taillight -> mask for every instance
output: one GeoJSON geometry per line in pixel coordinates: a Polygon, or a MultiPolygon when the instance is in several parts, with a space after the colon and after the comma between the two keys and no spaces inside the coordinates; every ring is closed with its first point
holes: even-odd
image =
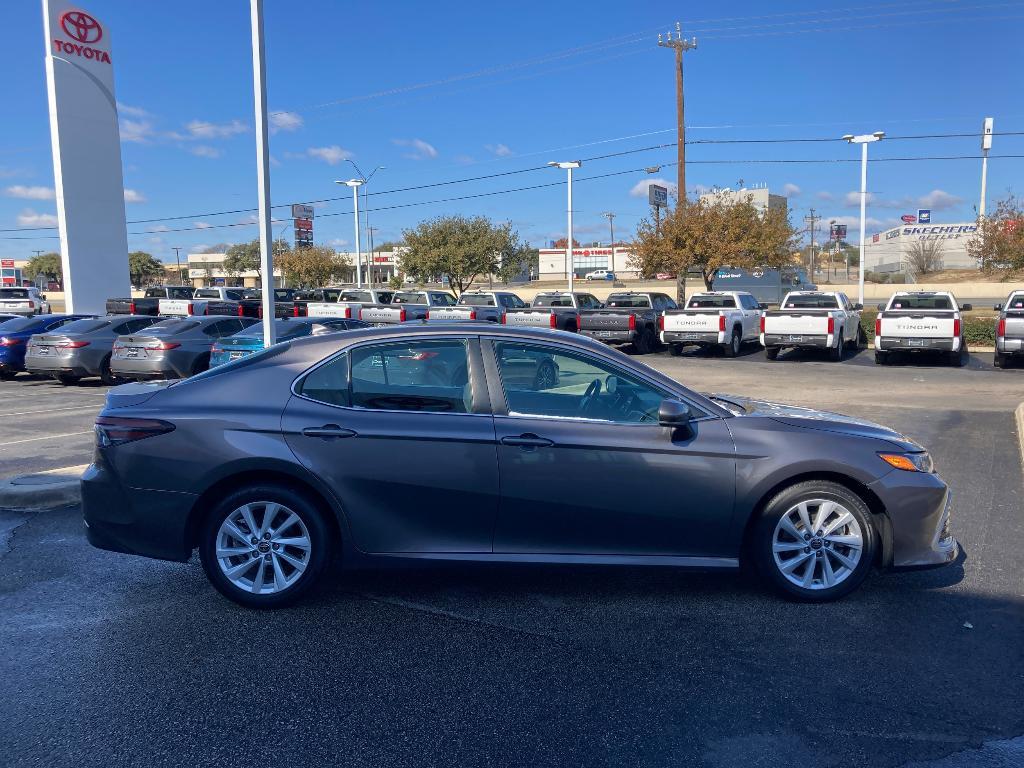
{"type": "Polygon", "coordinates": [[[636,316],[632,314],[628,318],[628,327],[630,331],[636,331],[636,316]]]}
{"type": "Polygon", "coordinates": [[[761,333],[765,333],[766,322],[765,321],[765,317],[763,314],[760,319],[760,331],[761,333]]]}
{"type": "Polygon", "coordinates": [[[719,314],[719,332],[726,332],[726,319],[725,315],[719,314]]]}
{"type": "Polygon", "coordinates": [[[501,319],[501,324],[507,324],[507,312],[502,312],[501,319]]]}
{"type": "Polygon", "coordinates": [[[130,314],[134,315],[137,311],[136,309],[136,305],[134,301],[132,301],[129,305],[129,310],[130,314]]]}
{"type": "Polygon", "coordinates": [[[352,319],[352,311],[351,307],[345,307],[344,310],[343,317],[347,319],[352,319]]]}
{"type": "Polygon", "coordinates": [[[425,319],[428,320],[430,319],[430,312],[429,308],[426,312],[425,319]]]}
{"type": "Polygon", "coordinates": [[[239,304],[236,313],[239,318],[240,317],[244,316],[244,313],[243,308],[241,304],[239,304]]]}
{"type": "Polygon", "coordinates": [[[194,305],[192,302],[188,302],[187,305],[187,314],[189,315],[193,315],[194,313],[194,305]]]}
{"type": "Polygon", "coordinates": [[[56,344],[57,348],[62,349],[76,349],[88,346],[91,343],[87,341],[69,341],[67,342],[63,342],[56,344]]]}
{"type": "Polygon", "coordinates": [[[34,309],[35,305],[33,301],[29,299],[28,304],[28,308],[30,309],[34,309]]]}
{"type": "Polygon", "coordinates": [[[557,328],[557,319],[556,315],[552,312],[549,317],[549,324],[550,328],[555,329],[557,328]]]}
{"type": "Polygon", "coordinates": [[[400,309],[399,322],[402,323],[406,322],[407,316],[407,312],[405,308],[400,309]]]}
{"type": "Polygon", "coordinates": [[[293,308],[293,317],[300,317],[300,309],[298,305],[294,305],[293,308]]]}
{"type": "Polygon", "coordinates": [[[996,335],[999,337],[1004,337],[1006,330],[1006,318],[1002,318],[998,321],[996,335]]]}
{"type": "MultiPolygon", "coordinates": [[[[257,317],[262,319],[264,315],[263,310],[262,303],[257,309],[257,317]]],[[[239,316],[243,316],[243,311],[241,305],[239,308],[239,316]]]]}
{"type": "Polygon", "coordinates": [[[24,339],[5,337],[0,337],[0,347],[10,347],[25,343],[24,339]]]}
{"type": "Polygon", "coordinates": [[[953,337],[959,337],[961,333],[961,322],[960,318],[955,318],[953,325],[953,337]]]}
{"type": "Polygon", "coordinates": [[[477,318],[477,314],[475,309],[474,309],[470,311],[469,318],[471,320],[476,320],[477,318]]]}
{"type": "Polygon", "coordinates": [[[835,320],[833,316],[829,316],[827,326],[827,335],[833,335],[835,331],[835,320]]]}
{"type": "Polygon", "coordinates": [[[881,336],[881,319],[876,317],[875,324],[875,337],[881,336]]]}
{"type": "Polygon", "coordinates": [[[363,313],[363,309],[361,307],[359,310],[359,314],[358,318],[359,320],[363,320],[362,313],[363,313]]]}
{"type": "Polygon", "coordinates": [[[149,351],[165,351],[177,348],[181,346],[181,343],[169,342],[165,342],[161,341],[151,345],[148,345],[144,348],[149,351]]]}
{"type": "Polygon", "coordinates": [[[665,319],[664,315],[659,315],[657,321],[659,331],[665,331],[665,319]]]}
{"type": "Polygon", "coordinates": [[[105,447],[120,445],[129,442],[171,432],[176,428],[173,424],[161,420],[120,417],[100,416],[95,421],[94,428],[98,445],[105,447]]]}

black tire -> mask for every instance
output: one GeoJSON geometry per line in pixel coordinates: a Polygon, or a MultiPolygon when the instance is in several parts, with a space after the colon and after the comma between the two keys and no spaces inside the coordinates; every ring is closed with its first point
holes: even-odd
{"type": "Polygon", "coordinates": [[[858,325],[857,341],[856,348],[859,349],[863,349],[867,348],[868,344],[868,339],[866,331],[862,327],[858,325]]]}
{"type": "Polygon", "coordinates": [[[1007,363],[1006,357],[1003,353],[995,352],[994,357],[993,365],[997,368],[1005,368],[1007,363]]]}
{"type": "MultiPolygon", "coordinates": [[[[273,484],[260,484],[239,489],[229,494],[208,512],[202,523],[199,535],[199,552],[201,563],[210,582],[225,597],[246,607],[260,609],[280,608],[294,603],[315,587],[330,560],[332,544],[330,532],[322,514],[306,494],[288,486],[273,484]],[[218,531],[227,517],[246,504],[256,504],[253,515],[258,526],[263,518],[257,518],[260,502],[273,502],[281,505],[297,515],[307,530],[310,546],[305,569],[293,583],[279,591],[259,594],[244,590],[229,579],[221,568],[216,554],[218,531]]],[[[254,567],[259,566],[259,556],[253,558],[254,567]]]]}
{"type": "Polygon", "coordinates": [[[883,351],[876,351],[874,357],[875,365],[884,365],[888,363],[888,353],[883,351]]]}
{"type": "Polygon", "coordinates": [[[767,360],[772,361],[777,359],[781,349],[782,348],[775,346],[771,347],[765,347],[765,356],[767,360]]]}
{"type": "Polygon", "coordinates": [[[674,344],[669,344],[668,348],[670,356],[674,357],[678,357],[682,355],[683,351],[683,344],[676,344],[672,343],[674,344]]]}
{"type": "Polygon", "coordinates": [[[739,329],[734,328],[731,335],[729,344],[725,348],[725,353],[726,357],[734,358],[738,356],[742,349],[742,337],[739,329]]]}
{"type": "Polygon", "coordinates": [[[833,362],[840,362],[842,361],[845,348],[845,343],[843,331],[840,328],[837,344],[833,347],[829,349],[829,359],[833,362]]]}
{"type": "Polygon", "coordinates": [[[0,371],[0,380],[7,381],[13,380],[16,376],[16,372],[10,371],[0,371]]]}
{"type": "Polygon", "coordinates": [[[58,374],[55,379],[64,386],[76,384],[80,381],[81,377],[70,374],[58,374]]]}
{"type": "Polygon", "coordinates": [[[967,356],[965,347],[961,346],[961,350],[949,353],[949,363],[951,366],[959,368],[964,366],[966,361],[967,356]]]}
{"type": "Polygon", "coordinates": [[[651,350],[650,341],[650,332],[646,329],[645,329],[638,332],[633,341],[633,347],[635,354],[642,355],[648,354],[651,350]]]}
{"type": "Polygon", "coordinates": [[[109,355],[102,360],[100,368],[100,377],[103,384],[112,386],[121,383],[121,379],[112,373],[110,365],[111,360],[109,355]]]}
{"type": "Polygon", "coordinates": [[[535,375],[533,387],[535,391],[541,391],[552,388],[557,387],[559,383],[559,375],[557,366],[551,359],[541,361],[535,375]]]}
{"type": "Polygon", "coordinates": [[[845,596],[861,585],[873,566],[877,539],[873,517],[863,499],[841,484],[824,480],[809,480],[786,488],[769,500],[754,527],[749,550],[761,576],[786,598],[804,602],[828,602],[845,596]],[[829,525],[840,518],[841,512],[830,512],[818,531],[807,531],[802,525],[796,530],[804,535],[799,538],[780,532],[780,543],[794,546],[793,550],[778,553],[778,563],[774,550],[777,529],[783,516],[788,516],[800,502],[811,502],[808,507],[808,520],[814,524],[820,507],[814,506],[813,501],[833,502],[842,506],[852,517],[849,528],[841,527],[852,538],[855,531],[859,531],[861,543],[858,557],[853,557],[858,550],[817,535],[820,530],[827,531],[829,525]],[[840,558],[855,561],[854,568],[845,571],[842,579],[832,586],[826,586],[826,566],[838,576],[844,567],[840,558]],[[796,562],[792,575],[797,580],[809,571],[811,587],[805,587],[790,580],[782,569],[791,559],[796,562]],[[801,537],[808,543],[803,547],[801,537]]]}

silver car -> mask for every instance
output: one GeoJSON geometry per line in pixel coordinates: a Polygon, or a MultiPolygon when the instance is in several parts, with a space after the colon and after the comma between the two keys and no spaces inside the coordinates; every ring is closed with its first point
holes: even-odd
{"type": "Polygon", "coordinates": [[[151,325],[160,318],[149,316],[118,315],[104,317],[80,319],[64,325],[52,332],[33,335],[30,339],[26,350],[25,367],[31,373],[52,376],[64,384],[73,384],[86,377],[100,377],[106,385],[116,383],[116,378],[111,371],[111,361],[112,349],[115,339],[122,334],[134,333],[151,325]]]}
{"type": "Polygon", "coordinates": [[[145,333],[124,335],[118,338],[114,345],[111,366],[116,376],[139,380],[152,379],[185,378],[205,370],[209,367],[211,349],[218,340],[236,333],[260,321],[256,318],[213,315],[165,319],[145,329],[145,333]]]}

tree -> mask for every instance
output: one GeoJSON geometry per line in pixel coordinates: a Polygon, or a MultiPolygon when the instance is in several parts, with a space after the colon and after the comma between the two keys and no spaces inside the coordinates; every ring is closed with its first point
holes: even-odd
{"type": "MultiPolygon", "coordinates": [[[[260,241],[256,239],[248,242],[232,245],[227,249],[223,265],[225,272],[232,276],[237,276],[245,272],[256,272],[258,279],[262,280],[262,269],[260,241]]],[[[281,254],[289,252],[291,248],[285,239],[276,239],[272,245],[272,252],[275,259],[281,254]]]]}
{"type": "Polygon", "coordinates": [[[995,212],[990,216],[979,218],[977,236],[967,242],[967,252],[978,261],[980,269],[987,272],[998,271],[1011,271],[1024,269],[1024,202],[1009,193],[1007,198],[998,202],[995,212]]]}
{"type": "Polygon", "coordinates": [[[62,283],[62,262],[60,253],[51,252],[38,255],[29,260],[24,270],[24,276],[33,281],[39,275],[43,275],[52,280],[62,283]]]}
{"type": "Polygon", "coordinates": [[[128,261],[130,277],[132,284],[137,286],[155,277],[165,275],[165,265],[150,254],[143,251],[135,251],[128,254],[128,261]]]}
{"type": "Polygon", "coordinates": [[[784,209],[770,208],[762,211],[747,198],[736,201],[716,199],[679,200],[675,208],[664,213],[659,225],[644,218],[639,224],[630,265],[646,278],[663,270],[679,275],[678,299],[683,300],[683,278],[689,270],[699,270],[708,290],[712,290],[717,272],[722,267],[745,268],[761,267],[778,268],[790,264],[796,247],[797,235],[784,209]]]}
{"type": "Polygon", "coordinates": [[[907,260],[911,271],[914,275],[924,275],[942,270],[943,264],[943,243],[939,240],[922,240],[914,241],[906,253],[907,260]]]}
{"type": "Polygon", "coordinates": [[[400,242],[387,241],[375,246],[374,248],[374,252],[385,252],[398,250],[404,246],[404,243],[400,242]]]}
{"type": "Polygon", "coordinates": [[[308,288],[326,285],[345,273],[350,266],[349,260],[327,247],[314,246],[289,250],[275,255],[275,265],[279,267],[288,282],[299,287],[308,288]]]}
{"type": "MultiPolygon", "coordinates": [[[[567,248],[568,241],[568,237],[564,237],[554,241],[554,248],[560,248],[562,249],[567,248]]],[[[574,236],[573,241],[573,246],[574,250],[581,247],[579,242],[574,236]]]]}
{"type": "Polygon", "coordinates": [[[422,222],[414,228],[402,232],[406,248],[399,257],[400,269],[421,281],[446,274],[451,285],[459,296],[471,286],[478,277],[490,274],[515,275],[522,271],[528,250],[519,240],[518,233],[512,230],[511,221],[496,226],[486,217],[443,216],[422,222]]]}

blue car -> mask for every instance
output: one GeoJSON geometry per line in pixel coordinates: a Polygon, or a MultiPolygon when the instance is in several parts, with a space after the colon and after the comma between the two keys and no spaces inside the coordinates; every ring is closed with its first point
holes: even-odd
{"type": "MultiPolygon", "coordinates": [[[[357,320],[333,318],[302,317],[304,318],[283,318],[275,321],[276,338],[278,342],[288,341],[307,336],[316,336],[353,329],[369,327],[367,323],[357,320]]],[[[262,323],[257,323],[238,333],[221,339],[212,346],[209,365],[210,368],[247,356],[264,348],[262,323]]]]}
{"type": "Polygon", "coordinates": [[[28,340],[34,334],[49,332],[73,321],[93,317],[85,314],[50,314],[48,315],[22,316],[0,321],[0,379],[7,380],[12,379],[18,372],[26,370],[24,364],[28,340]]]}

